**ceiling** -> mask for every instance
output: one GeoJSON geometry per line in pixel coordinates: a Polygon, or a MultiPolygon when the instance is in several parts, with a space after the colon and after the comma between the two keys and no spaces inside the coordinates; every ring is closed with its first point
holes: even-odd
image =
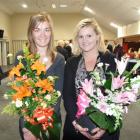
{"type": "Polygon", "coordinates": [[[137,11],[140,7],[140,0],[0,0],[0,10],[1,10],[9,14],[22,13],[32,13],[46,10],[46,8],[49,13],[80,13],[90,17],[93,16],[94,16],[99,23],[111,31],[115,31],[115,29],[109,25],[111,21],[121,26],[133,23],[139,20],[140,20],[140,13],[139,15],[137,11]],[[84,6],[88,6],[90,8],[94,11],[94,14],[89,13],[83,10],[84,6]],[[24,9],[20,5],[24,3],[28,4],[28,8],[24,9]],[[66,4],[69,6],[65,8],[59,8],[60,4],[66,4]],[[51,7],[52,3],[56,4],[56,8],[54,9],[51,7]]]}

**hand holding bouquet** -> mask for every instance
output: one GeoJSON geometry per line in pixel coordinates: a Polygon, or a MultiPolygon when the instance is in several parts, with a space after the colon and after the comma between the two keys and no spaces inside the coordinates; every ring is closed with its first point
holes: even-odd
{"type": "Polygon", "coordinates": [[[58,77],[56,77],[50,76],[46,77],[46,66],[43,64],[39,62],[39,55],[36,55],[30,54],[28,49],[26,48],[25,47],[23,51],[24,55],[22,56],[18,56],[19,64],[12,69],[9,74],[9,77],[15,79],[8,83],[9,87],[10,85],[10,90],[9,90],[4,94],[5,98],[11,98],[12,100],[3,110],[4,113],[17,114],[24,117],[25,123],[25,127],[31,131],[35,136],[39,138],[41,133],[42,139],[48,139],[48,137],[51,137],[55,139],[59,139],[59,134],[61,126],[61,124],[54,111],[54,106],[57,102],[58,99],[60,95],[60,92],[55,90],[54,88],[55,82],[58,77]]]}
{"type": "MultiPolygon", "coordinates": [[[[90,80],[86,79],[82,82],[81,83],[81,87],[80,92],[78,95],[77,101],[78,111],[76,115],[78,119],[83,116],[81,115],[87,114],[91,121],[99,127],[104,129],[111,133],[115,132],[117,129],[121,128],[123,115],[125,113],[127,113],[128,108],[127,108],[130,103],[136,102],[138,94],[138,90],[140,86],[140,78],[139,74],[134,77],[133,73],[140,67],[140,61],[137,62],[137,63],[130,72],[126,71],[125,70],[127,63],[128,59],[126,59],[122,58],[121,61],[115,59],[116,65],[117,65],[117,69],[115,73],[105,71],[105,75],[103,80],[100,75],[100,71],[96,71],[96,69],[92,72],[91,73],[91,78],[90,80]]],[[[103,63],[98,63],[97,67],[99,68],[99,69],[103,67],[103,63]]],[[[107,70],[107,65],[109,64],[104,64],[107,70]]]]}

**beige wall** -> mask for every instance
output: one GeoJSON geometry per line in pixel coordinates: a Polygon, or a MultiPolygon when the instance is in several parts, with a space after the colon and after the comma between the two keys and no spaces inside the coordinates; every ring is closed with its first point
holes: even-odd
{"type": "Polygon", "coordinates": [[[0,12],[0,29],[4,29],[4,38],[9,39],[11,38],[11,17],[10,16],[6,14],[1,11],[0,12]]]}
{"type": "MultiPolygon", "coordinates": [[[[9,43],[9,53],[12,53],[12,43],[11,39],[12,41],[11,30],[11,16],[1,11],[0,12],[0,29],[4,29],[4,33],[3,38],[7,40],[9,43]]],[[[10,57],[10,63],[12,63],[13,59],[14,58],[10,57]]],[[[6,55],[5,57],[7,57],[6,55]]]]}
{"type": "Polygon", "coordinates": [[[104,39],[109,40],[113,40],[117,38],[117,31],[116,34],[109,31],[105,28],[102,26],[101,27],[104,35],[104,39]]]}
{"type": "MultiPolygon", "coordinates": [[[[81,19],[86,18],[84,15],[80,14],[51,14],[54,24],[54,34],[55,40],[63,39],[68,40],[66,39],[71,39],[73,36],[73,31],[75,27],[75,26],[81,19]]],[[[12,39],[14,40],[27,39],[26,35],[27,33],[28,22],[31,15],[32,14],[14,14],[11,19],[12,35],[12,39]]],[[[117,37],[116,36],[115,34],[110,32],[106,29],[103,27],[101,27],[103,30],[105,37],[105,38],[109,39],[113,39],[117,37]]]]}
{"type": "Polygon", "coordinates": [[[128,36],[133,35],[140,34],[140,20],[136,22],[122,27],[121,30],[121,36],[120,37],[128,36]]]}

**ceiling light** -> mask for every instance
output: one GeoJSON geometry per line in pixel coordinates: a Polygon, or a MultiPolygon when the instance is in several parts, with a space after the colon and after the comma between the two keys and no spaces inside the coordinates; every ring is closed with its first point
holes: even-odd
{"type": "Polygon", "coordinates": [[[52,8],[55,9],[56,7],[56,5],[54,4],[52,4],[52,8]]]}
{"type": "Polygon", "coordinates": [[[120,28],[120,26],[112,22],[111,21],[110,25],[115,28],[120,28]]]}
{"type": "Polygon", "coordinates": [[[85,5],[84,10],[92,14],[95,14],[95,12],[90,8],[86,6],[85,5]]]}
{"type": "Polygon", "coordinates": [[[66,4],[61,4],[60,7],[63,8],[68,7],[66,4]]]}
{"type": "Polygon", "coordinates": [[[26,4],[22,4],[23,9],[24,8],[27,8],[29,6],[26,4]]]}

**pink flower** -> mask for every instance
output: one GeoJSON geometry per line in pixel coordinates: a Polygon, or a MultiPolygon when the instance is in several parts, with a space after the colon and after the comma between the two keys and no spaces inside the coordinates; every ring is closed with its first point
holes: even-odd
{"type": "Polygon", "coordinates": [[[81,82],[82,86],[82,89],[88,94],[92,96],[93,92],[93,82],[91,78],[88,82],[88,79],[85,79],[84,82],[81,82]]]}
{"type": "Polygon", "coordinates": [[[98,106],[97,107],[101,112],[105,113],[108,108],[108,104],[105,102],[99,102],[98,106]]]}
{"type": "Polygon", "coordinates": [[[135,102],[136,100],[136,94],[132,91],[124,91],[126,92],[122,92],[117,95],[115,99],[117,103],[121,103],[126,104],[131,102],[135,102]]]}
{"type": "Polygon", "coordinates": [[[124,83],[124,77],[120,78],[120,74],[117,78],[113,77],[112,82],[112,88],[114,89],[118,89],[122,87],[124,83]]]}
{"type": "Polygon", "coordinates": [[[76,116],[78,119],[81,115],[85,114],[85,109],[88,107],[91,100],[89,98],[82,89],[81,91],[80,89],[80,94],[79,94],[77,99],[77,103],[76,103],[78,107],[78,110],[76,116]]]}

